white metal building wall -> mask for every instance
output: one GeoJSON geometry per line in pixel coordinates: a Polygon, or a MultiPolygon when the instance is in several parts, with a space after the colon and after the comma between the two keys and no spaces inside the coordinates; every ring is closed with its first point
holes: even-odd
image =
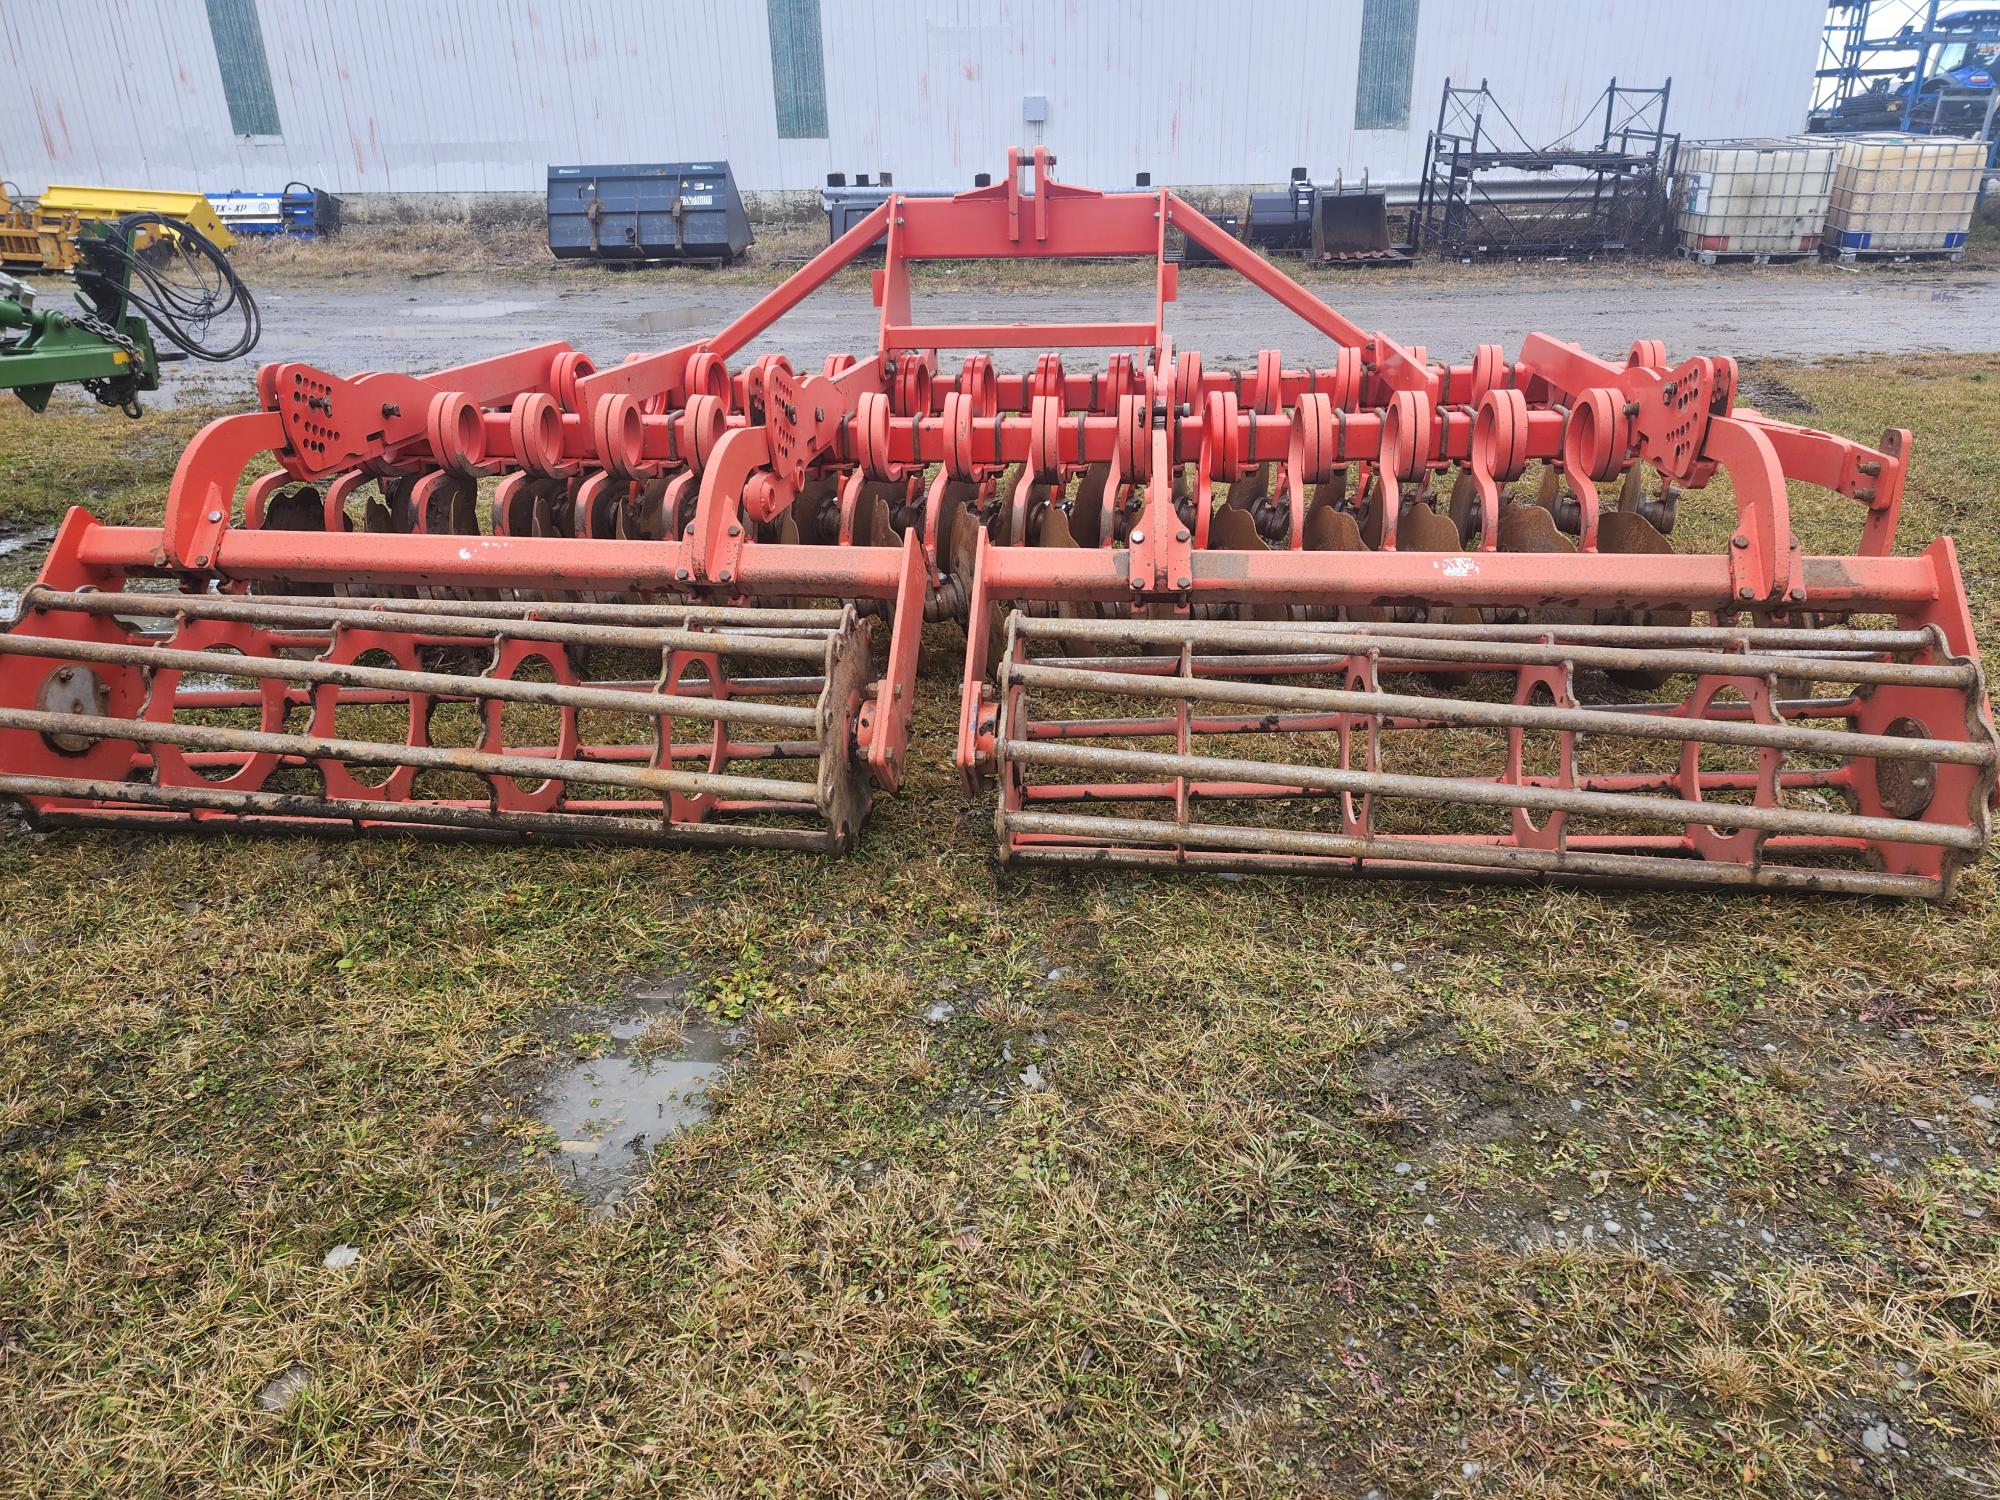
{"type": "Polygon", "coordinates": [[[1786,133],[1803,128],[1825,0],[1419,0],[1408,126],[1397,131],[1353,128],[1363,0],[820,0],[828,139],[778,139],[766,0],[255,0],[282,133],[275,139],[234,134],[204,0],[6,0],[0,7],[0,174],[32,192],[53,181],[225,190],[302,179],[338,193],[540,191],[549,162],[607,163],[726,156],[746,189],[816,188],[828,171],[893,171],[902,186],[958,186],[1002,160],[1007,144],[1046,141],[1068,180],[1117,187],[1147,169],[1163,184],[1281,181],[1294,164],[1390,179],[1415,176],[1444,79],[1491,85],[1529,137],[1546,141],[1573,124],[1612,77],[1643,87],[1674,79],[1669,126],[1690,138],[1786,133]],[[1048,99],[1046,125],[1022,123],[1026,95],[1048,99]]]}

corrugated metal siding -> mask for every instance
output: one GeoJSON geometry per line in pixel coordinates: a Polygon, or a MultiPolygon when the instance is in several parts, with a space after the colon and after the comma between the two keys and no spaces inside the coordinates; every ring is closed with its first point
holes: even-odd
{"type": "Polygon", "coordinates": [[[337,192],[539,191],[549,161],[728,158],[745,188],[816,188],[827,171],[892,171],[903,186],[964,185],[1018,143],[1051,145],[1066,178],[1114,187],[1149,169],[1163,183],[1281,181],[1292,165],[1393,179],[1416,175],[1443,81],[1489,81],[1527,135],[1549,140],[1573,125],[1613,76],[1639,86],[1674,78],[1671,127],[1691,138],[1783,133],[1803,128],[1824,0],[1687,0],[1675,7],[1564,0],[1421,0],[1407,127],[1356,131],[1362,4],[1217,5],[1210,0],[940,0],[920,5],[820,0],[827,138],[780,139],[767,6],[728,0],[256,0],[283,139],[243,138],[233,130],[204,0],[8,0],[0,6],[0,173],[34,191],[52,180],[230,189],[304,179],[337,192]],[[1022,123],[1025,95],[1049,98],[1047,125],[1022,123]]]}

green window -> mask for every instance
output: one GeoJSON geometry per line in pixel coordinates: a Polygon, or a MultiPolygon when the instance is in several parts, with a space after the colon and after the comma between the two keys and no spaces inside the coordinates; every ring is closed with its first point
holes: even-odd
{"type": "Polygon", "coordinates": [[[207,14],[233,130],[243,136],[278,136],[281,128],[255,0],[206,0],[207,14]]]}
{"type": "Polygon", "coordinates": [[[1418,0],[1364,0],[1356,86],[1355,128],[1359,130],[1400,130],[1408,125],[1418,16],[1418,0]]]}
{"type": "Polygon", "coordinates": [[[828,133],[820,0],[766,0],[767,6],[777,131],[780,139],[826,139],[828,133]]]}

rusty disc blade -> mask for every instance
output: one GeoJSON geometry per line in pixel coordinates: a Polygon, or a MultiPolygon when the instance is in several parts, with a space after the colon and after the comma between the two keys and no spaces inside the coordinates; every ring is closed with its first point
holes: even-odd
{"type": "Polygon", "coordinates": [[[1459,538],[1459,546],[1466,548],[1472,547],[1479,534],[1481,518],[1477,485],[1469,469],[1461,467],[1457,471],[1450,491],[1449,514],[1459,538]]]}
{"type": "Polygon", "coordinates": [[[1069,529],[1078,546],[1097,547],[1102,543],[1101,528],[1104,494],[1109,481],[1110,465],[1107,461],[1089,464],[1077,485],[1071,507],[1069,529]]]}
{"type": "MultiPolygon", "coordinates": [[[[1305,520],[1302,539],[1303,551],[1368,551],[1356,517],[1349,511],[1316,501],[1305,520]]],[[[1388,611],[1377,606],[1351,606],[1345,609],[1345,618],[1358,622],[1379,622],[1388,620],[1388,611]]],[[[1316,620],[1337,618],[1341,610],[1314,605],[1307,607],[1307,618],[1316,620]]]]}
{"type": "MultiPolygon", "coordinates": [[[[1577,550],[1574,541],[1558,530],[1551,510],[1538,503],[1529,505],[1507,505],[1501,509],[1498,551],[1555,554],[1573,554],[1577,550]]],[[[1546,606],[1525,612],[1530,623],[1555,624],[1589,623],[1591,612],[1558,606],[1546,606]]],[[[1550,487],[1545,478],[1544,491],[1550,487]]]]}
{"type": "MultiPolygon", "coordinates": [[[[1403,516],[1398,527],[1398,549],[1410,552],[1456,552],[1462,549],[1458,527],[1450,518],[1439,513],[1428,504],[1412,505],[1403,516]]],[[[1478,624],[1481,618],[1477,610],[1466,607],[1434,607],[1426,611],[1428,620],[1462,624],[1478,624]]],[[[1472,680],[1472,673],[1435,672],[1430,675],[1431,680],[1441,685],[1461,686],[1472,680]]]]}
{"type": "MultiPolygon", "coordinates": [[[[1217,510],[1211,520],[1209,539],[1211,549],[1259,552],[1270,550],[1250,512],[1233,504],[1217,510]]],[[[1290,619],[1290,609],[1283,604],[1252,603],[1237,605],[1233,612],[1236,618],[1263,621],[1290,619]]]]}
{"type": "MultiPolygon", "coordinates": [[[[1671,541],[1642,516],[1625,509],[1600,514],[1597,543],[1600,553],[1671,555],[1674,551],[1671,541]]],[[[1693,612],[1683,609],[1633,611],[1599,610],[1596,616],[1598,623],[1652,625],[1683,627],[1692,624],[1693,612]]],[[[1606,674],[1621,685],[1640,690],[1653,690],[1663,685],[1670,674],[1641,671],[1617,671],[1606,674]]]]}

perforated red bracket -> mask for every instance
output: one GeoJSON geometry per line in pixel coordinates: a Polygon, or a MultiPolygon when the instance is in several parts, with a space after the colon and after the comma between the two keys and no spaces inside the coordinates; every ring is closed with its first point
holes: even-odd
{"type": "Polygon", "coordinates": [[[769,431],[772,467],[787,481],[796,485],[812,461],[832,446],[847,407],[843,392],[835,383],[817,375],[800,376],[784,365],[775,363],[765,370],[764,385],[765,422],[769,431]]]}
{"type": "Polygon", "coordinates": [[[1629,401],[1628,411],[1637,454],[1667,476],[1685,482],[1694,478],[1711,417],[1716,414],[1717,380],[1716,361],[1696,357],[1667,373],[1645,368],[1628,369],[1620,384],[1629,401]]]}
{"type": "Polygon", "coordinates": [[[278,417],[285,440],[276,457],[296,478],[309,479],[335,473],[408,442],[424,438],[436,389],[412,377],[375,374],[346,380],[301,362],[266,365],[259,370],[259,390],[263,406],[278,417]]]}

